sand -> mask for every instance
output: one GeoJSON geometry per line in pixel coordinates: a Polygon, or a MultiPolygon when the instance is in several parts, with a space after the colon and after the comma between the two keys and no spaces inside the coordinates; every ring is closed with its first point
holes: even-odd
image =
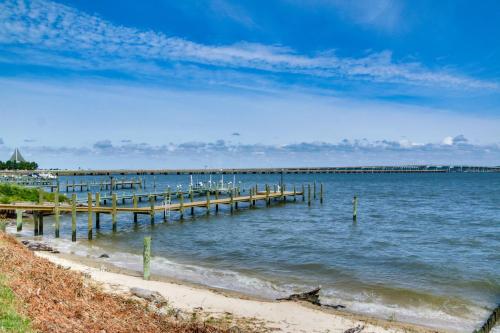
{"type": "Polygon", "coordinates": [[[106,291],[123,294],[130,293],[130,288],[141,288],[158,292],[168,300],[170,305],[187,313],[201,311],[216,316],[225,316],[229,315],[247,320],[252,320],[263,324],[267,329],[285,332],[342,332],[357,327],[364,327],[363,332],[383,333],[388,332],[436,332],[436,330],[409,324],[381,320],[331,309],[325,309],[302,303],[286,301],[271,301],[261,300],[184,283],[169,281],[144,280],[140,277],[127,274],[123,274],[121,270],[113,270],[106,266],[90,265],[83,260],[57,254],[42,252],[35,252],[39,256],[45,258],[56,264],[84,273],[103,286],[106,291]]]}

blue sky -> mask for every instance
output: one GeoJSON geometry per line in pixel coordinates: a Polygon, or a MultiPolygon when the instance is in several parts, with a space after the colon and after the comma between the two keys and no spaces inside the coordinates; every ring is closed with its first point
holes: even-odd
{"type": "Polygon", "coordinates": [[[6,159],[13,148],[18,147],[29,158],[40,162],[43,167],[75,168],[130,167],[141,168],[280,166],[311,166],[431,163],[500,165],[500,4],[495,1],[399,1],[383,0],[361,1],[314,0],[248,1],[242,2],[222,0],[192,1],[8,1],[0,0],[0,159],[6,159]]]}

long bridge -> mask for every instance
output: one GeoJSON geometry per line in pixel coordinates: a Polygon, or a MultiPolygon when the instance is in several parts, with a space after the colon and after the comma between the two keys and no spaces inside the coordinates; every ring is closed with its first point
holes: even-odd
{"type": "MultiPolygon", "coordinates": [[[[47,172],[59,176],[95,176],[118,175],[186,175],[209,174],[300,174],[336,173],[347,174],[388,173],[466,173],[472,172],[476,173],[491,172],[500,172],[500,166],[481,166],[459,165],[402,165],[400,166],[350,166],[328,167],[291,167],[281,168],[277,167],[271,168],[225,168],[195,169],[112,169],[78,170],[39,170],[39,172],[47,172]]],[[[30,174],[34,171],[2,171],[2,173],[25,174],[30,174]]]]}

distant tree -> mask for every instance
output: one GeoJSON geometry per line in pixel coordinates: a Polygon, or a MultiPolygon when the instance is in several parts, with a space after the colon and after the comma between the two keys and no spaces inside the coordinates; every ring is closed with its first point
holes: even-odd
{"type": "Polygon", "coordinates": [[[38,164],[35,162],[14,162],[9,160],[5,162],[0,161],[0,170],[35,170],[38,168],[38,164]]]}

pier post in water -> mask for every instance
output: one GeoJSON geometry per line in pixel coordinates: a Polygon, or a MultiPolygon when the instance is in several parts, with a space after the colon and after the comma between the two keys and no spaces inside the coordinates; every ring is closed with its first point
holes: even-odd
{"type": "Polygon", "coordinates": [[[305,188],[303,183],[302,185],[302,200],[304,203],[305,199],[305,188]]]}
{"type": "Polygon", "coordinates": [[[54,209],[55,219],[55,238],[59,238],[60,236],[60,218],[59,199],[59,188],[57,188],[54,197],[54,205],[55,205],[54,209]]]}
{"type": "MultiPolygon", "coordinates": [[[[194,196],[193,191],[191,188],[189,192],[190,202],[193,203],[194,201],[194,196]]],[[[194,215],[194,206],[191,206],[191,215],[194,215]]]]}
{"type": "Polygon", "coordinates": [[[315,201],[317,199],[316,192],[317,192],[316,189],[316,181],[314,181],[313,186],[313,197],[315,201]]]}
{"type": "Polygon", "coordinates": [[[16,222],[17,232],[23,231],[22,230],[22,217],[23,211],[21,210],[16,210],[16,222]]]}
{"type": "Polygon", "coordinates": [[[266,206],[269,206],[270,205],[269,192],[269,187],[266,183],[265,188],[265,196],[266,206]]]}
{"type": "Polygon", "coordinates": [[[73,193],[72,196],[71,202],[72,208],[71,213],[72,211],[72,241],[75,242],[76,242],[76,194],[73,193]]]}
{"type": "Polygon", "coordinates": [[[151,250],[151,238],[149,235],[148,237],[144,237],[143,259],[143,277],[146,281],[150,279],[150,270],[151,250]]]}
{"type": "MultiPolygon", "coordinates": [[[[138,199],[136,194],[134,194],[133,197],[133,207],[134,209],[137,208],[138,204],[138,199]]],[[[133,214],[134,223],[137,223],[138,221],[137,217],[138,215],[135,211],[133,214]]]]}
{"type": "Polygon", "coordinates": [[[249,193],[249,207],[253,206],[252,205],[253,199],[253,190],[254,189],[250,188],[249,193]]]}
{"type": "MultiPolygon", "coordinates": [[[[234,204],[236,210],[237,208],[238,210],[238,202],[237,200],[234,204]]],[[[237,189],[234,189],[234,195],[237,195],[238,191],[237,193],[237,189]]]]}
{"type": "Polygon", "coordinates": [[[95,195],[95,202],[96,212],[95,214],[96,218],[95,227],[96,229],[100,229],[100,214],[97,210],[100,206],[100,192],[97,192],[95,195]]]}
{"type": "MultiPolygon", "coordinates": [[[[217,188],[215,191],[215,200],[217,201],[219,198],[219,191],[217,188]]],[[[215,210],[217,213],[219,209],[219,205],[217,202],[215,205],[215,210]]]]}
{"type": "Polygon", "coordinates": [[[206,197],[206,214],[209,215],[210,211],[210,192],[211,191],[207,190],[206,197]]]}
{"type": "Polygon", "coordinates": [[[357,220],[357,210],[358,200],[357,196],[354,196],[353,199],[353,221],[356,222],[357,220]]]}
{"type": "Polygon", "coordinates": [[[183,201],[184,199],[182,194],[179,198],[180,202],[179,201],[180,206],[179,207],[180,215],[180,219],[183,220],[184,216],[184,205],[183,201]]]}
{"type": "Polygon", "coordinates": [[[32,216],[33,216],[34,228],[34,236],[38,236],[39,235],[39,231],[38,216],[39,212],[33,211],[32,216]]]}
{"type": "Polygon", "coordinates": [[[150,209],[150,218],[151,224],[154,224],[155,222],[155,208],[154,204],[155,204],[154,198],[151,194],[149,197],[150,209]]]}
{"type": "MultiPolygon", "coordinates": [[[[37,225],[37,235],[43,235],[43,212],[39,212],[37,215],[37,222],[35,222],[37,225]]],[[[43,195],[43,189],[40,187],[38,190],[39,197],[38,202],[41,206],[44,202],[43,195]]]]}
{"type": "Polygon", "coordinates": [[[230,194],[230,211],[232,215],[234,207],[234,202],[233,191],[231,191],[230,194]]]}
{"type": "Polygon", "coordinates": [[[323,183],[320,183],[320,203],[323,204],[323,183]]]}
{"type": "Polygon", "coordinates": [[[92,216],[92,204],[93,206],[92,197],[92,193],[90,192],[88,192],[87,200],[88,210],[88,240],[92,240],[93,225],[92,216]]]}
{"type": "Polygon", "coordinates": [[[113,193],[112,196],[112,231],[115,232],[117,231],[117,223],[116,219],[117,215],[117,197],[116,193],[113,193]]]}
{"type": "Polygon", "coordinates": [[[293,192],[294,202],[296,202],[296,192],[297,194],[296,190],[296,186],[294,184],[293,188],[293,192]]]}
{"type": "Polygon", "coordinates": [[[308,184],[308,206],[311,206],[311,186],[312,185],[308,184]]]}

